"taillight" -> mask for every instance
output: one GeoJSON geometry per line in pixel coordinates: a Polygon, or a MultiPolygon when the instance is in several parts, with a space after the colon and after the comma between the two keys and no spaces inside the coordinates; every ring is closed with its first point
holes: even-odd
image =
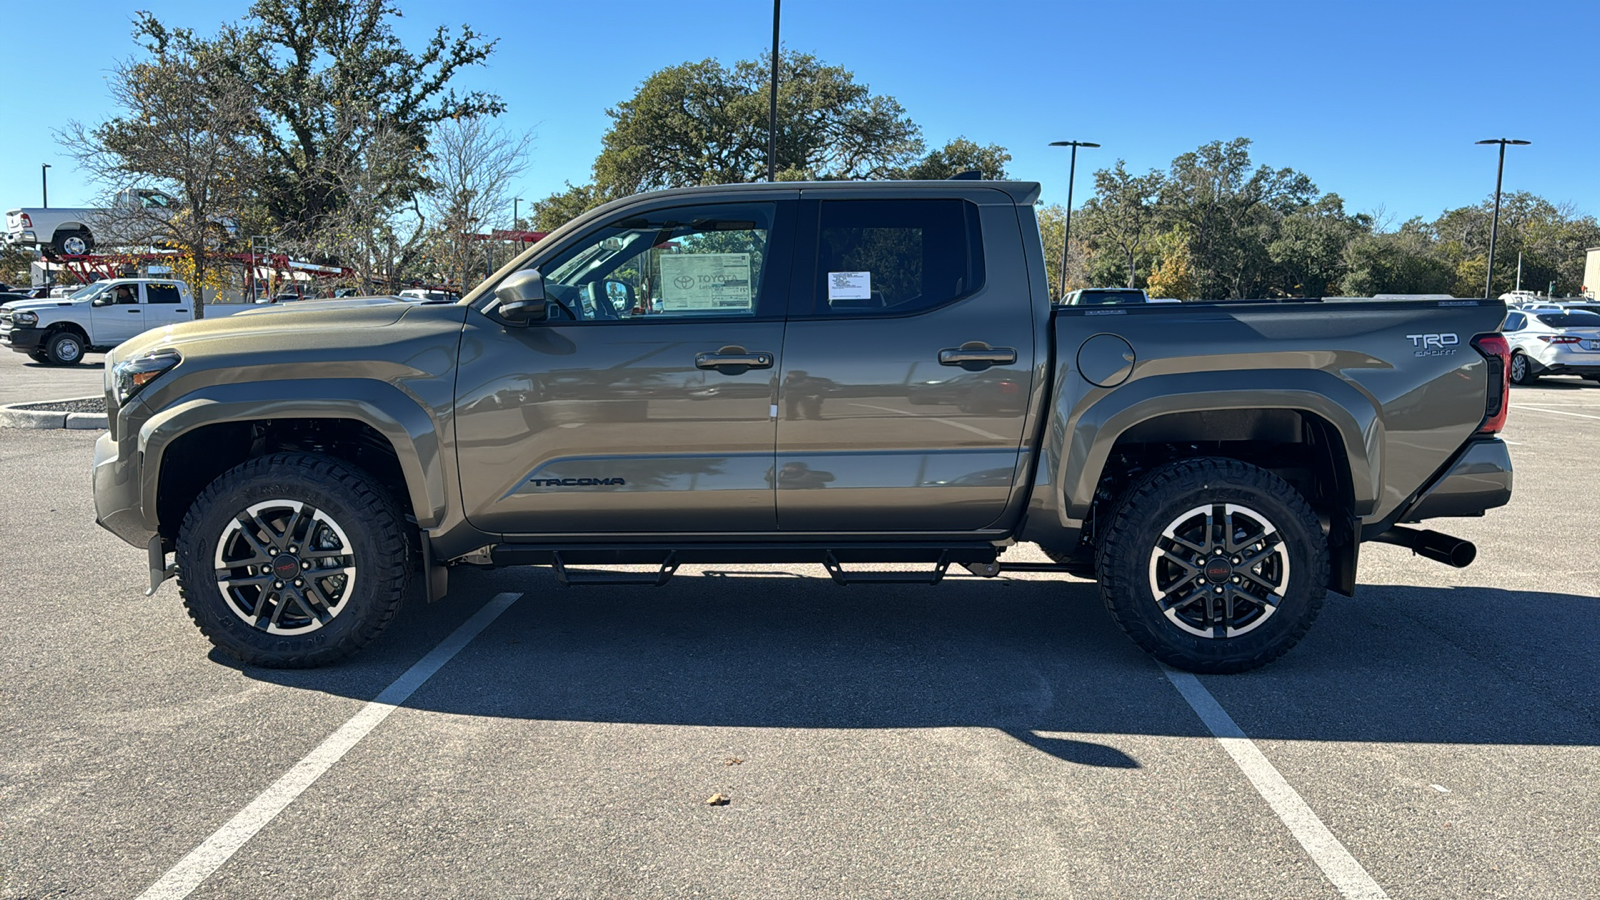
{"type": "Polygon", "coordinates": [[[1575,344],[1580,343],[1581,338],[1574,336],[1563,336],[1537,335],[1538,339],[1550,344],[1575,344]]]}
{"type": "Polygon", "coordinates": [[[1499,433],[1504,427],[1507,418],[1509,403],[1509,372],[1510,350],[1508,341],[1501,333],[1475,335],[1470,344],[1486,359],[1488,372],[1488,388],[1484,418],[1477,433],[1491,435],[1499,433]]]}
{"type": "Polygon", "coordinates": [[[21,227],[26,228],[33,228],[31,218],[28,214],[24,213],[20,215],[21,227]]]}

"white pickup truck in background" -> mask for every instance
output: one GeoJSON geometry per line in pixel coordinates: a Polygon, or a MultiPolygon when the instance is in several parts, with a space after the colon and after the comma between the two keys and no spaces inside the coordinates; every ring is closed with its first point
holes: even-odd
{"type": "MultiPolygon", "coordinates": [[[[151,239],[159,224],[178,207],[178,202],[159,190],[130,188],[117,192],[109,208],[20,208],[7,210],[5,241],[7,245],[37,249],[49,257],[79,256],[91,253],[97,245],[131,245],[152,243],[151,239]]],[[[214,219],[219,244],[236,236],[237,224],[231,219],[220,217],[214,219]]]]}
{"type": "MultiPolygon", "coordinates": [[[[35,361],[53,365],[73,365],[82,361],[85,352],[103,352],[147,330],[194,320],[194,304],[188,287],[182,280],[125,278],[92,283],[66,298],[16,302],[0,311],[0,345],[31,356],[35,361]]],[[[208,304],[205,311],[211,316],[225,315],[253,307],[239,304],[208,304]]]]}

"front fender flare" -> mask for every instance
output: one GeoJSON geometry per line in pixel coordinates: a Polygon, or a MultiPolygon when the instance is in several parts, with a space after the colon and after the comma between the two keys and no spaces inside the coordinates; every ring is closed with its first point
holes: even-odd
{"type": "Polygon", "coordinates": [[[206,386],[174,401],[141,425],[137,439],[142,460],[141,503],[154,530],[162,456],[175,440],[197,428],[220,423],[277,419],[351,419],[367,424],[388,440],[395,452],[406,481],[411,506],[421,528],[434,527],[445,519],[447,504],[445,461],[441,452],[437,423],[416,399],[393,385],[367,379],[319,379],[270,382],[272,397],[262,397],[263,385],[252,383],[206,386]]]}

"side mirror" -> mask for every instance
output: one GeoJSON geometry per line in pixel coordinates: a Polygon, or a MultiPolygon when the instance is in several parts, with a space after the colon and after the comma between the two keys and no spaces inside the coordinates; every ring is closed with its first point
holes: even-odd
{"type": "Polygon", "coordinates": [[[548,301],[545,295],[541,273],[534,268],[515,273],[502,282],[495,291],[500,316],[515,324],[528,324],[539,321],[545,321],[548,317],[548,301]]]}
{"type": "Polygon", "coordinates": [[[115,296],[110,293],[103,293],[93,298],[92,303],[92,307],[103,307],[112,305],[115,296]]]}

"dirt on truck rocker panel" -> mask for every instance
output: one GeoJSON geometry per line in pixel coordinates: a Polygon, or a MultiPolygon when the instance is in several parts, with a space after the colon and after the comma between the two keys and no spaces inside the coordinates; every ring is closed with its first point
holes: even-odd
{"type": "Polygon", "coordinates": [[[1500,432],[1507,405],[1504,303],[1469,299],[1157,303],[1056,306],[1049,297],[1032,182],[763,183],[661,191],[613,202],[572,221],[515,259],[458,303],[417,305],[391,300],[315,302],[165,328],[124,342],[106,360],[109,431],[97,445],[93,480],[99,523],[148,554],[152,592],[172,573],[198,626],[217,647],[259,666],[315,666],[348,657],[384,630],[412,578],[444,598],[452,565],[550,566],[564,583],[663,583],[685,563],[817,562],[841,584],[939,580],[952,565],[985,577],[1025,568],[1094,577],[1111,615],[1135,642],[1165,663],[1199,673],[1247,671],[1285,654],[1313,624],[1328,591],[1353,592],[1362,542],[1392,541],[1449,566],[1471,563],[1472,545],[1414,522],[1480,514],[1509,501],[1512,469],[1500,432]],[[998,562],[1015,542],[1037,542],[1054,563],[998,562]],[[877,563],[920,563],[911,571],[863,571],[877,563]]]}

